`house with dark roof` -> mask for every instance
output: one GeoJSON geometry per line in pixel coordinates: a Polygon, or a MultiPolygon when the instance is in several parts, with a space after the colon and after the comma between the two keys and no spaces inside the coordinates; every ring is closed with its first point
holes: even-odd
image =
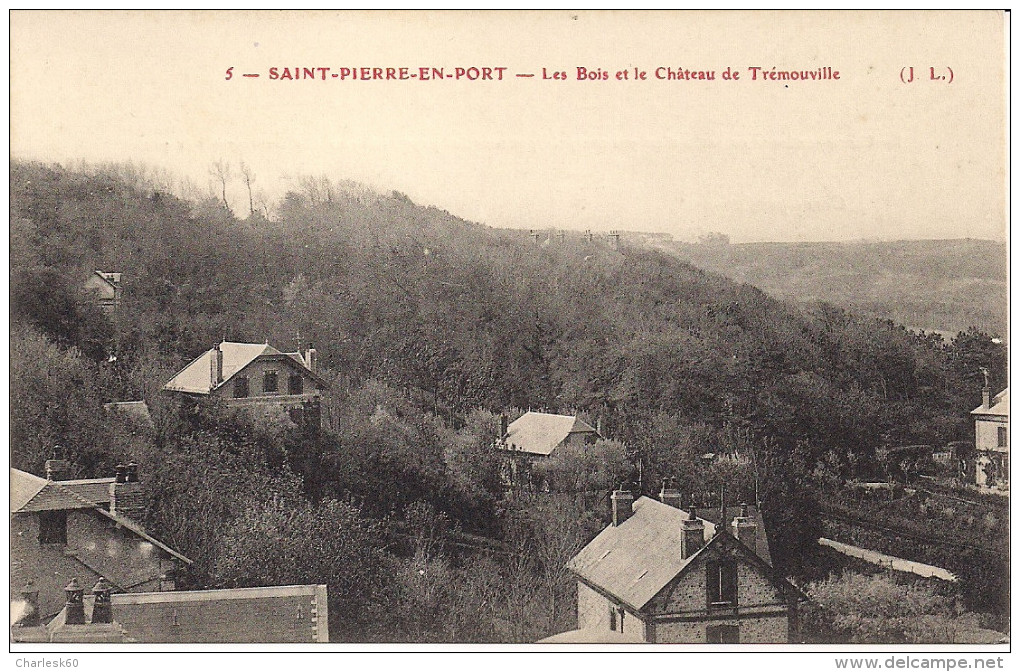
{"type": "Polygon", "coordinates": [[[975,481],[977,485],[990,487],[995,486],[1009,486],[1009,391],[1008,387],[992,397],[987,380],[982,390],[982,404],[971,412],[975,427],[975,440],[976,456],[975,481]]]}
{"type": "Polygon", "coordinates": [[[38,594],[37,607],[41,618],[52,617],[60,611],[65,601],[64,589],[71,579],[80,578],[92,585],[102,578],[118,592],[134,592],[175,590],[175,576],[181,567],[192,564],[188,558],[147,533],[133,517],[144,511],[144,495],[136,478],[136,465],[121,465],[115,478],[105,479],[54,480],[57,475],[55,461],[49,461],[46,479],[15,469],[10,469],[10,540],[11,600],[16,601],[15,593],[30,583],[38,594]]]}
{"type": "Polygon", "coordinates": [[[243,409],[276,419],[288,419],[296,424],[306,424],[317,429],[320,423],[320,395],[329,385],[317,372],[317,351],[311,346],[304,352],[284,353],[267,344],[236,343],[224,341],[203,353],[171,378],[162,388],[164,392],[178,394],[197,399],[218,399],[230,407],[243,409]]]}
{"type": "Polygon", "coordinates": [[[613,521],[566,565],[578,580],[578,629],[543,641],[549,643],[631,641],[654,643],[787,643],[793,588],[772,567],[765,532],[758,512],[742,506],[728,523],[732,509],[722,509],[718,524],[703,519],[693,507],[688,512],[680,509],[680,493],[664,486],[659,501],[642,495],[635,501],[631,493],[621,489],[612,493],[613,521]]]}
{"type": "Polygon", "coordinates": [[[601,436],[598,430],[576,416],[545,413],[529,411],[502,429],[500,446],[504,453],[503,476],[504,483],[509,486],[522,485],[531,487],[531,468],[535,462],[549,457],[559,450],[593,445],[601,436]]]}
{"type": "Polygon", "coordinates": [[[105,313],[112,313],[119,306],[121,298],[121,280],[122,274],[118,272],[107,272],[96,270],[86,281],[84,287],[86,292],[105,313]]]}
{"type": "MultiPolygon", "coordinates": [[[[78,580],[72,580],[65,589],[64,608],[48,622],[18,614],[11,630],[12,641],[84,643],[109,642],[145,643],[308,643],[329,641],[328,626],[327,587],[323,585],[303,585],[144,593],[113,593],[110,585],[99,580],[88,596],[78,580]]],[[[22,594],[22,604],[30,605],[37,595],[29,591],[22,594]]]]}

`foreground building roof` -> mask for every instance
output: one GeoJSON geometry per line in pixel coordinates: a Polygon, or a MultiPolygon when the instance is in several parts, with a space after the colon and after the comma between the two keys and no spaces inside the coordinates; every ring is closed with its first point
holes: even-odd
{"type": "MultiPolygon", "coordinates": [[[[619,525],[609,525],[587,545],[567,564],[567,568],[587,583],[615,597],[636,610],[641,610],[665,587],[718,538],[717,525],[703,518],[705,543],[699,551],[684,559],[678,551],[680,531],[684,520],[691,518],[688,512],[644,496],[634,502],[632,515],[619,525]]],[[[747,549],[748,556],[753,556],[760,565],[770,566],[766,545],[756,544],[756,549],[747,549]]]]}

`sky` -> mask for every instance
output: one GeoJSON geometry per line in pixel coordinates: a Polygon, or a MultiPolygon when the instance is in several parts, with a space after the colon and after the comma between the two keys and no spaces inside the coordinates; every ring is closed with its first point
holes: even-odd
{"type": "MultiPolygon", "coordinates": [[[[574,12],[11,12],[11,156],[64,164],[132,161],[158,167],[209,188],[209,166],[219,160],[252,168],[255,189],[276,200],[307,174],[352,180],[495,227],[666,232],[683,241],[719,231],[735,242],[974,237],[1005,240],[1007,227],[1005,16],[997,12],[574,12]],[[365,68],[444,69],[443,80],[356,80],[335,74],[365,68]],[[330,68],[325,79],[272,79],[270,68],[330,68]],[[771,80],[760,75],[773,71],[839,73],[839,79],[771,80]],[[714,72],[712,81],[658,79],[669,70],[714,72]],[[503,81],[470,80],[471,68],[503,68],[503,81]],[[578,68],[606,73],[608,80],[578,80],[578,68]],[[722,78],[728,68],[739,80],[722,78]]],[[[247,193],[235,178],[228,197],[237,213],[247,211],[247,193]]]]}

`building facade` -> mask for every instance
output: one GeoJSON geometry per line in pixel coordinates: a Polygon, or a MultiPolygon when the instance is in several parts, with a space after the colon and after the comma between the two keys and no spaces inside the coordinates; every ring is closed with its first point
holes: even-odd
{"type": "Polygon", "coordinates": [[[982,390],[982,404],[971,412],[975,425],[975,481],[977,485],[989,487],[1004,487],[1009,485],[1009,388],[1003,389],[998,395],[991,396],[991,389],[986,385],[982,390]]]}
{"type": "Polygon", "coordinates": [[[65,603],[65,588],[73,578],[91,585],[103,577],[117,592],[135,592],[175,590],[175,575],[185,565],[192,564],[189,559],[147,534],[141,526],[127,515],[140,510],[137,482],[128,482],[124,474],[112,479],[83,479],[72,481],[49,480],[11,468],[11,515],[10,526],[11,602],[15,602],[27,584],[38,594],[39,617],[51,617],[59,612],[65,603]]]}
{"type": "Polygon", "coordinates": [[[98,307],[108,314],[114,312],[119,306],[121,299],[121,273],[113,272],[105,272],[97,270],[86,280],[84,288],[86,292],[95,302],[98,307]]]}
{"type": "Polygon", "coordinates": [[[217,399],[230,407],[244,409],[254,414],[276,420],[288,420],[296,424],[318,428],[321,422],[320,401],[321,392],[329,387],[317,372],[317,351],[311,346],[304,352],[284,353],[266,344],[221,342],[195,359],[163,386],[164,392],[180,394],[195,398],[217,399]]]}
{"type": "Polygon", "coordinates": [[[631,641],[654,643],[786,643],[789,639],[793,588],[772,569],[760,516],[744,507],[731,520],[718,525],[678,508],[679,493],[664,488],[660,502],[644,496],[635,501],[629,492],[619,490],[613,493],[613,522],[567,564],[578,580],[578,628],[572,641],[607,641],[607,633],[618,633],[631,641]]]}
{"type": "Polygon", "coordinates": [[[503,453],[502,476],[503,482],[507,487],[541,488],[541,484],[533,483],[532,468],[536,462],[548,458],[558,450],[593,445],[601,436],[599,431],[576,416],[561,415],[529,411],[513,422],[501,429],[500,447],[503,453]]]}

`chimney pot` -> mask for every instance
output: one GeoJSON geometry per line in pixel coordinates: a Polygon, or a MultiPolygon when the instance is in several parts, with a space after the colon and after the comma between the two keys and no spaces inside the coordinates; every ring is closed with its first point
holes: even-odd
{"type": "Polygon", "coordinates": [[[633,496],[630,492],[623,489],[623,484],[619,489],[613,492],[611,497],[612,503],[612,522],[613,526],[618,526],[624,523],[633,513],[633,496]]]}
{"type": "Polygon", "coordinates": [[[312,372],[316,372],[317,366],[317,352],[314,347],[313,343],[309,342],[309,346],[305,353],[304,358],[306,368],[312,372]]]}
{"type": "Polygon", "coordinates": [[[94,602],[91,623],[112,623],[112,616],[111,589],[110,584],[106,582],[104,578],[100,577],[92,590],[94,597],[94,602]]]}
{"type": "Polygon", "coordinates": [[[65,623],[69,625],[80,624],[85,624],[85,619],[83,597],[84,592],[76,578],[72,578],[65,588],[66,599],[65,608],[66,613],[65,618],[65,623]]]}
{"type": "Polygon", "coordinates": [[[115,466],[115,483],[127,483],[127,465],[120,463],[115,466]]]}
{"type": "Polygon", "coordinates": [[[732,535],[751,550],[756,550],[756,542],[757,526],[755,520],[748,515],[748,506],[745,504],[741,504],[740,515],[732,520],[732,535]]]}
{"type": "Polygon", "coordinates": [[[26,603],[25,613],[17,624],[26,627],[36,626],[41,624],[39,616],[39,591],[35,586],[34,581],[29,581],[20,592],[21,599],[26,603]]]}
{"type": "Polygon", "coordinates": [[[697,517],[697,513],[695,508],[691,507],[689,517],[683,521],[680,532],[681,540],[681,559],[687,559],[694,555],[705,544],[704,535],[705,530],[703,521],[697,517]]]}
{"type": "Polygon", "coordinates": [[[666,478],[663,482],[662,488],[659,496],[662,503],[675,508],[681,508],[681,494],[679,490],[675,488],[675,482],[673,478],[666,478]]]}

